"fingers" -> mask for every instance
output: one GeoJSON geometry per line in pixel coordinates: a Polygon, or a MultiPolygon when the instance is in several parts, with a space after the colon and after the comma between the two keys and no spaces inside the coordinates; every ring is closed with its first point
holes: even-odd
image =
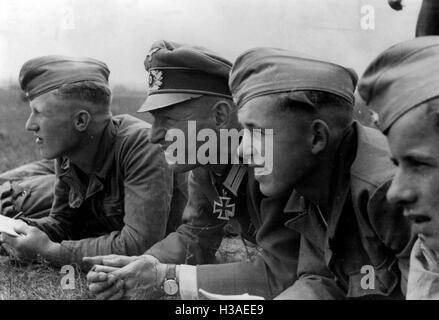
{"type": "Polygon", "coordinates": [[[41,232],[43,232],[34,227],[27,225],[24,221],[20,220],[14,220],[14,225],[13,227],[15,232],[19,234],[20,236],[21,237],[9,235],[5,233],[2,233],[1,242],[7,243],[8,244],[14,247],[18,247],[17,246],[23,238],[22,236],[28,236],[33,230],[41,232]]]}
{"type": "Polygon", "coordinates": [[[117,293],[112,296],[107,299],[109,300],[119,300],[123,298],[124,296],[124,290],[122,287],[122,289],[117,292],[117,293]]]}
{"type": "Polygon", "coordinates": [[[130,263],[133,259],[132,257],[122,256],[114,256],[112,257],[104,258],[103,264],[108,266],[117,267],[123,267],[130,263]]]}
{"type": "Polygon", "coordinates": [[[92,283],[99,282],[103,282],[108,280],[108,274],[104,272],[101,272],[89,271],[86,277],[87,278],[87,282],[92,283]]]}
{"type": "Polygon", "coordinates": [[[17,237],[11,236],[5,233],[2,233],[1,236],[1,242],[9,245],[10,246],[15,247],[17,243],[17,237]]]}
{"type": "Polygon", "coordinates": [[[103,263],[103,258],[106,256],[95,256],[93,257],[83,257],[83,262],[88,264],[91,265],[102,265],[103,263]]]}
{"type": "Polygon", "coordinates": [[[109,273],[117,270],[119,269],[114,267],[102,265],[94,265],[92,269],[94,271],[100,273],[104,272],[105,273],[109,273]]]}
{"type": "Polygon", "coordinates": [[[101,300],[111,299],[109,298],[115,299],[119,298],[123,296],[124,289],[124,285],[123,280],[121,280],[113,276],[116,279],[114,284],[108,287],[106,287],[99,291],[94,291],[90,290],[93,292],[97,292],[96,297],[101,300]]]}
{"type": "Polygon", "coordinates": [[[113,254],[111,255],[99,256],[89,257],[85,257],[83,258],[83,262],[92,265],[103,265],[113,267],[122,267],[129,263],[131,260],[132,262],[132,257],[128,257],[119,255],[115,255],[113,254]]]}
{"type": "Polygon", "coordinates": [[[29,226],[28,224],[21,220],[15,220],[14,225],[14,229],[17,233],[26,235],[32,231],[32,229],[37,229],[37,228],[29,226]]]}
{"type": "Polygon", "coordinates": [[[131,257],[119,255],[108,255],[106,256],[88,257],[83,259],[83,261],[88,263],[92,263],[96,265],[107,266],[109,267],[120,268],[125,266],[137,258],[138,257],[131,257]]]}
{"type": "Polygon", "coordinates": [[[96,275],[92,275],[92,276],[87,275],[87,279],[89,283],[88,287],[91,292],[96,295],[100,294],[111,289],[117,283],[118,279],[117,277],[113,276],[109,276],[108,274],[102,273],[97,273],[96,275]]]}

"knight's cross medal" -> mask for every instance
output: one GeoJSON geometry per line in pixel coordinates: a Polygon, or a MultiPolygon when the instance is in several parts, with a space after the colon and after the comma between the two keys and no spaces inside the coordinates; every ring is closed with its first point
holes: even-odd
{"type": "Polygon", "coordinates": [[[226,196],[220,196],[219,199],[220,199],[220,203],[216,201],[214,201],[214,208],[213,212],[218,214],[217,218],[220,219],[224,220],[228,220],[233,217],[234,217],[235,211],[235,205],[234,203],[230,203],[232,199],[230,197],[226,196]]]}

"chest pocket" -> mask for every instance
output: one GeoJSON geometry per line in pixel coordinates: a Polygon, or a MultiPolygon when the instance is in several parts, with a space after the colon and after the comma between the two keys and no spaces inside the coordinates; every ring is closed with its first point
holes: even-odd
{"type": "Polygon", "coordinates": [[[379,266],[366,265],[356,272],[349,274],[349,280],[347,298],[356,298],[376,296],[380,296],[384,297],[395,296],[395,298],[403,298],[398,286],[400,283],[400,273],[398,267],[397,259],[389,259],[379,266]]]}

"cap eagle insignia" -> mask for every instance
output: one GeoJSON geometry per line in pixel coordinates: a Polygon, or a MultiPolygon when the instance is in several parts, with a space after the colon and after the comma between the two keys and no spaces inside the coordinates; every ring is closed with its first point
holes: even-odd
{"type": "Polygon", "coordinates": [[[149,90],[159,90],[163,83],[163,76],[162,71],[158,70],[150,70],[149,75],[149,90]]]}

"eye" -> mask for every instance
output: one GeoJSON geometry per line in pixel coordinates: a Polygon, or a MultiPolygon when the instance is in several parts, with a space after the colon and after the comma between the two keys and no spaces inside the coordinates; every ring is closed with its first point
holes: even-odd
{"type": "Polygon", "coordinates": [[[415,171],[423,171],[427,169],[432,166],[432,164],[425,160],[414,157],[407,157],[404,161],[407,167],[410,168],[415,171]]]}
{"type": "Polygon", "coordinates": [[[164,115],[163,120],[165,123],[170,122],[183,121],[183,119],[179,118],[177,119],[173,117],[169,116],[165,116],[164,115]]]}
{"type": "Polygon", "coordinates": [[[394,157],[390,158],[391,162],[396,166],[398,167],[399,166],[399,162],[394,158],[392,158],[394,157]]]}
{"type": "Polygon", "coordinates": [[[415,159],[409,159],[408,162],[411,165],[409,166],[416,167],[427,166],[428,164],[421,161],[419,161],[415,159]]]}

